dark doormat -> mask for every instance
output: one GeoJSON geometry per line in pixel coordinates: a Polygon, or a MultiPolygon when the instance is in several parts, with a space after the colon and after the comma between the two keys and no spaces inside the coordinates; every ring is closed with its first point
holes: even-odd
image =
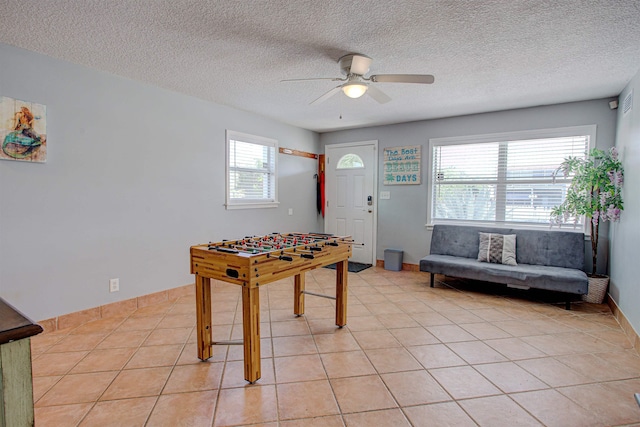
{"type": "MultiPolygon", "coordinates": [[[[372,264],[367,264],[349,261],[348,264],[348,271],[352,273],[358,273],[372,266],[372,264]]],[[[335,271],[336,267],[336,263],[324,266],[324,268],[334,269],[335,271]]]]}

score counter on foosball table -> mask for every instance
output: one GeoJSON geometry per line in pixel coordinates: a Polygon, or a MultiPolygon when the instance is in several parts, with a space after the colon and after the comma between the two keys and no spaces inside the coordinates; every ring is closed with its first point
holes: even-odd
{"type": "Polygon", "coordinates": [[[260,318],[259,287],[287,277],[294,276],[293,314],[299,316],[304,314],[304,295],[308,294],[336,299],[335,324],[339,327],[346,325],[347,307],[348,259],[351,255],[353,242],[350,236],[338,236],[316,233],[274,233],[269,235],[247,237],[240,239],[198,245],[190,247],[191,263],[191,273],[195,275],[198,357],[203,361],[212,357],[212,344],[236,344],[232,342],[213,342],[212,335],[211,278],[242,286],[243,339],[245,379],[251,383],[257,381],[261,376],[260,353],[260,318]],[[336,297],[316,294],[305,290],[305,272],[336,263],[336,297]]]}

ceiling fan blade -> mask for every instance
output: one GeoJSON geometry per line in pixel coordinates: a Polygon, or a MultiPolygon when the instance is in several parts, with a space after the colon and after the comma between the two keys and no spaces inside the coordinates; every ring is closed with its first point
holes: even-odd
{"type": "Polygon", "coordinates": [[[377,88],[371,85],[369,85],[366,93],[379,103],[383,104],[388,102],[391,101],[391,98],[383,92],[377,88]]]}
{"type": "Polygon", "coordinates": [[[310,103],[310,105],[318,104],[322,102],[323,102],[340,91],[342,86],[337,86],[324,94],[310,103]]]}
{"type": "Polygon", "coordinates": [[[383,74],[381,75],[372,75],[369,79],[374,82],[389,83],[411,83],[430,84],[434,83],[434,75],[407,74],[383,74]]]}
{"type": "Polygon", "coordinates": [[[363,75],[368,72],[372,59],[368,57],[359,55],[353,55],[352,62],[350,67],[350,71],[352,74],[363,75]]]}
{"type": "Polygon", "coordinates": [[[298,79],[284,79],[279,82],[295,82],[310,81],[320,80],[341,81],[346,81],[346,78],[302,78],[298,79]]]}

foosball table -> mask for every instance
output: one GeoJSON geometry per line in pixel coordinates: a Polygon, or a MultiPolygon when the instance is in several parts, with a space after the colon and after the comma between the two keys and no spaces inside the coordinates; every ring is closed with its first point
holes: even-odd
{"type": "Polygon", "coordinates": [[[216,344],[229,344],[233,342],[213,342],[212,333],[211,278],[242,286],[242,296],[244,367],[245,379],[252,384],[261,377],[260,348],[260,316],[259,287],[287,277],[294,276],[293,314],[299,316],[304,314],[304,295],[309,294],[336,299],[335,324],[339,327],[346,325],[347,309],[348,259],[351,255],[353,242],[350,236],[339,236],[317,233],[273,233],[265,236],[252,236],[237,240],[226,240],[219,242],[196,245],[190,248],[191,272],[195,277],[198,358],[204,361],[212,357],[212,346],[216,344]],[[305,273],[310,270],[336,263],[336,297],[315,294],[305,290],[305,273]]]}

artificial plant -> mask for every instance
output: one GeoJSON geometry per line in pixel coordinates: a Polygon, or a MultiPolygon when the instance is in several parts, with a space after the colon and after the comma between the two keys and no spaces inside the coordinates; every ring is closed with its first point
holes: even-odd
{"type": "Polygon", "coordinates": [[[592,149],[586,158],[572,157],[567,157],[554,173],[554,178],[561,173],[567,178],[572,177],[571,183],[567,190],[566,198],[562,204],[552,209],[551,216],[551,222],[558,225],[572,221],[576,225],[583,216],[590,222],[592,257],[592,269],[591,276],[596,276],[596,271],[598,250],[599,228],[600,223],[604,221],[618,222],[623,208],[623,201],[621,191],[624,179],[624,171],[615,146],[608,151],[597,149],[592,149]]]}

